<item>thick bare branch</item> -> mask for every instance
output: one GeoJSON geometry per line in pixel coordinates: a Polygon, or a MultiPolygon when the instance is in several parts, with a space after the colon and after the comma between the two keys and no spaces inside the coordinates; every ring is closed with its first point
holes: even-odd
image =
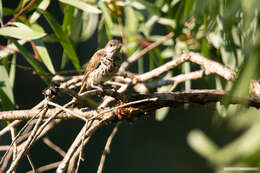
{"type": "Polygon", "coordinates": [[[234,80],[236,76],[236,72],[227,67],[226,67],[221,64],[214,61],[208,59],[204,57],[198,53],[190,52],[186,52],[167,63],[153,70],[143,74],[137,75],[134,77],[140,82],[142,82],[152,78],[160,76],[161,74],[170,70],[184,63],[185,62],[190,61],[194,63],[198,64],[204,67],[206,76],[207,75],[212,74],[216,74],[222,77],[227,80],[234,80]]]}
{"type": "MultiPolygon", "coordinates": [[[[168,106],[176,106],[181,105],[187,103],[194,103],[205,104],[211,102],[216,102],[221,101],[225,94],[224,90],[189,90],[191,91],[176,92],[160,93],[146,94],[132,95],[129,99],[138,101],[148,99],[147,101],[143,101],[139,104],[132,104],[125,106],[120,106],[115,110],[108,107],[103,109],[93,110],[84,112],[83,116],[87,119],[91,118],[96,117],[101,114],[106,117],[112,110],[115,117],[119,115],[119,114],[116,110],[124,111],[129,109],[131,107],[135,107],[135,109],[149,110],[152,109],[153,111],[161,107],[168,106]],[[146,103],[150,103],[157,106],[152,106],[146,103]],[[155,100],[148,100],[152,98],[156,98],[156,102],[155,100]]],[[[18,119],[27,120],[34,116],[36,110],[18,110],[16,111],[10,111],[0,112],[1,120],[7,120],[18,119]]],[[[260,97],[255,95],[250,97],[248,101],[250,106],[258,108],[260,105],[260,97]]],[[[60,111],[55,118],[60,119],[76,119],[77,117],[60,111]]],[[[50,117],[59,110],[54,108],[55,109],[49,109],[43,117],[44,118],[48,118],[50,117]]],[[[243,104],[245,100],[242,98],[232,98],[232,104],[243,104]]],[[[76,109],[69,109],[72,111],[81,111],[75,108],[76,109]]],[[[133,116],[134,113],[128,112],[129,116],[133,116]]]]}

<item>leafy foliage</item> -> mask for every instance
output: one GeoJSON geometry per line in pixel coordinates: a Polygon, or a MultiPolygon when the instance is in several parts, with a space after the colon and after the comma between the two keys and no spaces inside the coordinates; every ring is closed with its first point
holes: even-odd
{"type": "MultiPolygon", "coordinates": [[[[64,13],[62,24],[47,10],[51,3],[58,2],[47,0],[36,0],[35,3],[21,0],[16,9],[5,8],[0,0],[0,22],[2,26],[0,30],[0,35],[10,42],[6,45],[1,45],[0,52],[0,104],[2,109],[13,109],[15,104],[12,91],[15,74],[14,66],[17,52],[21,53],[48,86],[51,82],[47,76],[47,70],[53,74],[62,69],[71,61],[76,70],[80,69],[79,57],[76,52],[76,47],[80,42],[89,40],[97,30],[99,47],[103,47],[107,41],[115,37],[122,37],[125,45],[124,51],[128,57],[138,52],[150,42],[157,41],[170,32],[175,33],[174,38],[166,42],[159,48],[153,50],[138,62],[138,72],[141,73],[161,65],[185,51],[189,50],[199,52],[206,57],[222,63],[239,72],[237,79],[233,84],[225,82],[215,76],[204,79],[204,84],[213,88],[223,88],[230,91],[230,96],[225,97],[224,105],[217,104],[217,113],[223,117],[229,115],[230,128],[239,129],[248,129],[243,135],[220,149],[201,131],[191,131],[188,141],[193,149],[215,166],[215,172],[222,171],[218,169],[227,164],[249,166],[259,166],[259,157],[254,161],[255,156],[259,151],[260,139],[257,134],[259,125],[258,111],[240,106],[229,106],[229,100],[232,95],[244,97],[248,97],[250,80],[259,78],[260,54],[259,4],[257,0],[221,0],[217,1],[207,0],[156,0],[152,2],[143,0],[133,1],[101,1],[88,3],[80,0],[59,0],[60,7],[64,13]],[[51,57],[46,46],[51,41],[62,46],[64,53],[61,60],[61,69],[55,69],[53,63],[55,57],[51,57]],[[48,34],[39,21],[42,15],[51,27],[52,33],[48,34]],[[36,58],[36,54],[28,51],[23,45],[27,42],[31,43],[38,53],[40,60],[36,58]],[[10,16],[15,16],[15,22],[4,23],[4,18],[10,16]],[[242,146],[243,150],[239,148],[234,152],[234,145],[242,146]],[[5,63],[6,58],[12,61],[11,66],[5,63]],[[250,141],[250,145],[246,146],[242,143],[250,141]],[[20,15],[15,15],[22,11],[20,15]]],[[[170,73],[165,76],[170,77],[182,72],[187,73],[197,68],[189,63],[170,73]]],[[[157,119],[162,120],[169,111],[166,109],[157,111],[157,119]]],[[[202,86],[198,86],[192,82],[187,82],[180,89],[191,89],[202,86]]]]}

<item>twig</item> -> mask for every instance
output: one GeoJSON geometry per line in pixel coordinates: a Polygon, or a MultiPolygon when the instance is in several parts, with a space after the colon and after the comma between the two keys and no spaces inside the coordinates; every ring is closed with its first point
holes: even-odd
{"type": "MultiPolygon", "coordinates": [[[[80,153],[82,151],[81,147],[80,149],[79,147],[73,155],[69,163],[68,168],[68,172],[67,170],[68,173],[73,172],[74,166],[77,159],[77,157],[80,153]]],[[[85,146],[88,142],[90,140],[91,136],[90,136],[86,138],[85,138],[84,142],[80,145],[85,146]]]]}
{"type": "MultiPolygon", "coordinates": [[[[43,112],[42,112],[40,116],[31,133],[31,134],[28,139],[25,143],[25,146],[22,151],[19,152],[21,153],[18,153],[17,157],[12,163],[10,167],[7,171],[7,173],[10,173],[17,167],[18,163],[27,151],[34,141],[36,139],[35,136],[39,127],[41,122],[42,122],[44,114],[47,112],[47,107],[46,107],[45,107],[43,112]]],[[[47,106],[47,102],[46,105],[47,106]]]]}
{"type": "Polygon", "coordinates": [[[70,110],[55,103],[54,102],[48,101],[48,104],[56,107],[60,109],[65,112],[67,112],[67,113],[72,115],[84,121],[88,121],[87,120],[84,116],[84,115],[79,112],[76,113],[70,110]]]}
{"type": "MultiPolygon", "coordinates": [[[[3,129],[0,131],[0,136],[4,135],[6,133],[12,129],[10,128],[12,128],[21,123],[21,121],[19,120],[15,120],[12,122],[3,129]]],[[[1,118],[1,114],[0,116],[1,118]]]]}
{"type": "MultiPolygon", "coordinates": [[[[56,162],[55,162],[41,167],[36,170],[38,172],[44,172],[48,170],[53,169],[57,167],[59,165],[60,161],[56,162]]],[[[29,171],[26,173],[35,173],[33,171],[29,171]]]]}
{"type": "MultiPolygon", "coordinates": [[[[66,155],[59,166],[58,167],[56,171],[56,173],[64,173],[68,166],[68,164],[70,161],[74,153],[78,148],[82,142],[82,138],[81,138],[87,128],[86,122],[83,128],[82,128],[80,132],[77,136],[73,143],[66,154],[66,155]]],[[[92,124],[85,134],[85,139],[89,138],[98,128],[102,126],[106,123],[108,123],[112,121],[115,117],[115,112],[111,112],[107,113],[103,120],[95,120],[90,122],[94,122],[92,124]]]]}
{"type": "MultiPolygon", "coordinates": [[[[6,156],[3,160],[3,163],[1,169],[2,170],[4,171],[7,166],[10,159],[11,159],[12,153],[10,152],[8,152],[6,156]]],[[[9,147],[8,148],[9,150],[9,147]]]]}
{"type": "MultiPolygon", "coordinates": [[[[27,122],[25,126],[23,126],[23,128],[19,131],[17,135],[16,134],[14,141],[13,139],[11,144],[10,144],[8,149],[2,158],[0,162],[1,163],[2,163],[5,157],[11,148],[14,143],[23,132],[31,122],[35,119],[38,114],[42,112],[42,110],[37,110],[39,112],[35,112],[36,110],[33,110],[34,114],[30,117],[28,122],[27,122]]],[[[13,112],[14,111],[11,111],[11,115],[13,112]]],[[[1,116],[3,117],[6,115],[1,116]]]]}
{"type": "MultiPolygon", "coordinates": [[[[34,140],[36,140],[41,134],[45,128],[52,120],[56,118],[56,116],[62,112],[63,111],[59,109],[58,111],[57,111],[48,118],[42,125],[43,126],[40,126],[33,139],[34,140]]],[[[74,105],[74,101],[70,101],[70,102],[64,105],[63,107],[65,108],[72,105],[73,103],[74,105]]]]}
{"type": "Polygon", "coordinates": [[[37,172],[34,165],[31,157],[29,152],[25,155],[27,155],[27,158],[32,168],[33,173],[37,173],[37,172]]]}
{"type": "Polygon", "coordinates": [[[62,156],[64,157],[66,153],[64,152],[66,151],[64,151],[58,146],[51,141],[48,137],[44,137],[43,140],[44,143],[52,149],[58,153],[62,156]]]}
{"type": "Polygon", "coordinates": [[[35,2],[35,0],[31,0],[30,4],[29,2],[27,6],[23,8],[11,19],[5,24],[2,26],[5,27],[11,23],[15,20],[25,11],[35,2]]]}
{"type": "MultiPolygon", "coordinates": [[[[78,157],[78,159],[76,167],[75,173],[78,173],[79,168],[81,160],[82,161],[84,161],[83,156],[82,158],[84,146],[85,135],[83,135],[81,139],[82,143],[81,141],[81,146],[79,147],[80,151],[78,157]]],[[[88,127],[90,127],[89,125],[88,127]]]]}
{"type": "Polygon", "coordinates": [[[87,123],[85,123],[85,124],[81,130],[78,134],[76,138],[70,147],[62,161],[59,165],[56,171],[56,173],[64,173],[67,167],[68,167],[68,162],[69,164],[71,157],[72,159],[73,154],[81,144],[81,141],[82,137],[84,134],[87,128],[87,123]]]}
{"type": "Polygon", "coordinates": [[[13,145],[13,161],[14,161],[17,155],[17,144],[15,140],[16,140],[15,135],[15,129],[12,127],[10,131],[11,132],[11,136],[13,145]]]}
{"type": "Polygon", "coordinates": [[[159,98],[153,97],[155,98],[148,98],[139,100],[126,103],[122,105],[116,106],[102,112],[95,116],[91,118],[91,120],[94,119],[98,119],[98,117],[104,114],[112,111],[113,110],[120,108],[127,107],[132,105],[146,102],[155,101],[159,98]]]}
{"type": "Polygon", "coordinates": [[[141,57],[154,48],[158,46],[163,43],[169,39],[173,37],[174,33],[172,32],[171,32],[165,36],[161,39],[151,44],[145,48],[137,54],[134,54],[134,56],[129,57],[127,61],[124,62],[121,66],[120,71],[125,71],[130,65],[141,57]]]}
{"type": "Polygon", "coordinates": [[[110,152],[110,146],[114,137],[118,130],[118,128],[120,124],[120,123],[121,122],[117,123],[110,135],[109,138],[108,138],[103,152],[101,158],[98,168],[97,173],[102,173],[102,172],[104,165],[106,157],[110,152]]]}
{"type": "Polygon", "coordinates": [[[9,146],[10,145],[3,145],[1,146],[0,147],[0,151],[4,151],[8,150],[9,146]]]}
{"type": "Polygon", "coordinates": [[[170,91],[173,91],[177,85],[183,82],[191,80],[195,80],[204,77],[202,76],[206,76],[205,71],[206,70],[197,70],[199,71],[189,72],[191,73],[182,74],[172,77],[168,79],[160,80],[155,80],[151,82],[141,83],[137,83],[134,87],[135,90],[140,93],[144,94],[149,92],[149,90],[158,88],[165,85],[170,85],[174,84],[174,85],[170,91]]]}

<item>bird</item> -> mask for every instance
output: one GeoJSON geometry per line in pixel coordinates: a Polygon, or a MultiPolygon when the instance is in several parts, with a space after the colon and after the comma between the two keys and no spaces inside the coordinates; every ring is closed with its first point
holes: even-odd
{"type": "Polygon", "coordinates": [[[120,51],[120,50],[122,46],[121,42],[118,40],[110,40],[103,49],[97,50],[91,58],[86,68],[82,82],[81,87],[78,94],[80,94],[85,90],[89,89],[90,88],[94,88],[99,90],[103,92],[103,89],[97,85],[104,83],[103,82],[110,80],[113,77],[115,73],[117,73],[121,65],[122,61],[122,57],[120,51]]]}

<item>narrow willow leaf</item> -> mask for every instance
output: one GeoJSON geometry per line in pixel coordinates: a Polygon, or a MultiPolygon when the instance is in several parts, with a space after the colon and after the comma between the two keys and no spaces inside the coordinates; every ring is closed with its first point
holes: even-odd
{"type": "Polygon", "coordinates": [[[52,62],[47,49],[42,41],[38,40],[34,40],[35,46],[36,44],[36,49],[39,54],[41,59],[42,59],[43,62],[51,73],[54,74],[55,74],[55,70],[53,66],[52,62]]]}
{"type": "MultiPolygon", "coordinates": [[[[138,42],[136,41],[137,37],[136,37],[138,34],[138,19],[135,13],[135,12],[132,7],[125,7],[124,12],[125,12],[125,16],[126,30],[129,34],[126,35],[127,43],[129,44],[138,42]]],[[[131,55],[136,49],[136,47],[133,47],[128,49],[128,55],[131,55]]]]}
{"type": "Polygon", "coordinates": [[[156,6],[154,4],[144,0],[136,0],[143,5],[150,13],[150,14],[159,15],[160,15],[160,12],[158,8],[156,8],[156,6]]]}
{"type": "Polygon", "coordinates": [[[90,13],[94,13],[98,14],[102,12],[99,9],[92,5],[86,3],[86,2],[79,0],[59,0],[60,2],[65,3],[69,5],[73,6],[77,8],[87,12],[90,13]]]}
{"type": "Polygon", "coordinates": [[[11,102],[14,103],[14,98],[12,88],[10,83],[8,74],[4,66],[2,65],[0,65],[0,80],[1,84],[0,87],[2,90],[6,95],[11,102]]]}
{"type": "Polygon", "coordinates": [[[78,19],[74,17],[75,8],[73,6],[67,5],[66,6],[64,9],[65,10],[64,12],[64,16],[62,24],[62,28],[64,32],[68,35],[71,35],[72,31],[72,27],[74,20],[76,20],[78,19]]]}
{"type": "Polygon", "coordinates": [[[80,69],[80,65],[79,60],[72,43],[62,29],[62,28],[53,16],[49,13],[45,11],[39,10],[44,16],[52,28],[56,36],[59,40],[61,44],[64,49],[65,52],[68,56],[72,62],[75,68],[78,70],[80,69]]]}
{"type": "Polygon", "coordinates": [[[165,119],[170,109],[169,107],[162,107],[164,108],[157,109],[155,112],[155,118],[157,121],[161,121],[165,119]]]}
{"type": "Polygon", "coordinates": [[[113,22],[111,16],[111,14],[108,8],[107,7],[104,2],[100,1],[99,0],[98,5],[101,9],[103,13],[102,14],[102,15],[104,18],[106,25],[108,25],[108,28],[112,28],[113,26],[113,22]]]}
{"type": "Polygon", "coordinates": [[[188,0],[190,1],[185,1],[184,13],[184,17],[187,18],[189,17],[192,11],[193,6],[194,2],[194,0],[188,0]]]}
{"type": "Polygon", "coordinates": [[[76,44],[80,39],[82,28],[83,19],[82,14],[83,16],[83,11],[81,10],[77,10],[77,12],[74,18],[74,19],[71,31],[72,35],[71,33],[70,37],[74,44],[76,44]]]}
{"type": "Polygon", "coordinates": [[[0,0],[0,25],[4,24],[3,23],[2,19],[3,15],[2,1],[3,0],[0,0]]]}
{"type": "Polygon", "coordinates": [[[199,154],[206,158],[210,159],[214,153],[218,151],[218,146],[210,139],[200,130],[192,130],[188,135],[188,136],[187,140],[190,147],[199,154]]]}
{"type": "Polygon", "coordinates": [[[46,84],[50,85],[50,83],[51,83],[49,78],[48,78],[46,74],[47,74],[47,72],[43,67],[33,56],[33,55],[28,52],[26,48],[20,45],[17,41],[17,40],[10,38],[10,39],[15,45],[19,50],[22,55],[24,56],[28,63],[30,63],[33,67],[40,75],[40,77],[44,80],[46,84]]]}
{"type": "MultiPolygon", "coordinates": [[[[8,55],[16,53],[17,49],[15,45],[12,43],[10,44],[8,44],[5,48],[1,49],[0,50],[0,60],[3,58],[7,57],[8,55]]],[[[27,42],[23,40],[18,40],[18,43],[21,45],[25,44],[27,42]]]]}
{"type": "MultiPolygon", "coordinates": [[[[168,107],[164,107],[160,109],[158,109],[156,110],[155,115],[156,120],[160,121],[164,120],[169,112],[170,108],[168,107]]],[[[170,85],[166,86],[168,85],[164,86],[163,86],[157,89],[158,92],[169,92],[172,86],[170,85]]],[[[162,78],[166,80],[172,77],[172,73],[170,72],[169,72],[162,78]]]]}
{"type": "Polygon", "coordinates": [[[16,55],[15,53],[12,57],[12,62],[9,73],[9,78],[10,84],[13,89],[14,85],[15,78],[16,66],[16,55]]]}
{"type": "MultiPolygon", "coordinates": [[[[190,62],[185,62],[183,65],[183,70],[184,74],[190,73],[191,69],[190,68],[190,62]]],[[[185,90],[191,90],[191,81],[190,80],[186,80],[185,83],[185,90]]]]}
{"type": "Polygon", "coordinates": [[[0,28],[0,35],[5,36],[11,37],[23,40],[32,40],[41,38],[45,36],[47,34],[43,32],[36,31],[30,28],[22,23],[17,22],[13,22],[12,25],[14,26],[9,26],[0,28]]]}
{"type": "MultiPolygon", "coordinates": [[[[30,16],[29,21],[30,24],[35,23],[39,18],[41,14],[37,11],[35,12],[30,16]]],[[[38,9],[45,10],[47,9],[49,5],[51,0],[42,0],[42,2],[38,5],[38,9]]]]}
{"type": "Polygon", "coordinates": [[[83,14],[82,23],[83,21],[82,25],[81,40],[81,41],[85,41],[89,39],[95,32],[98,26],[99,18],[99,16],[97,14],[89,13],[84,12],[83,14]]]}
{"type": "Polygon", "coordinates": [[[1,105],[3,110],[14,110],[15,108],[15,106],[10,99],[7,94],[2,88],[1,85],[2,87],[2,83],[4,86],[4,84],[1,80],[0,82],[0,105],[1,105]]]}

